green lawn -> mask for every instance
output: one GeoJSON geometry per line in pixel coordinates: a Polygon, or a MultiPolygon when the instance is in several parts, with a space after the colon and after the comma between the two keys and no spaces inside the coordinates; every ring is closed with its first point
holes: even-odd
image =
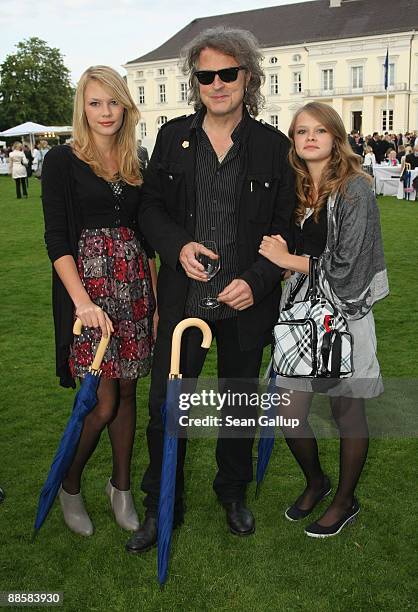
{"type": "MultiPolygon", "coordinates": [[[[249,489],[249,503],[257,518],[256,536],[240,539],[228,534],[223,513],[210,489],[215,469],[214,440],[191,440],[187,460],[187,512],[185,525],[174,534],[170,577],[163,592],[156,581],[156,550],[141,556],[129,556],[123,549],[128,535],[113,523],[104,489],[110,470],[110,445],[105,434],[84,475],[84,495],[96,530],[93,538],[80,538],[67,530],[56,505],[34,544],[30,540],[39,491],[73,402],[73,392],[59,387],[54,377],[53,331],[50,303],[50,268],[44,247],[39,182],[31,178],[29,200],[15,200],[13,183],[9,177],[0,177],[1,251],[1,377],[0,482],[8,496],[0,511],[0,591],[64,591],[64,610],[171,610],[310,611],[415,610],[417,605],[417,439],[371,440],[369,459],[357,491],[363,509],[357,523],[329,541],[315,541],[303,535],[303,526],[289,523],[282,515],[287,503],[294,500],[303,485],[300,473],[281,438],[277,444],[260,498],[254,501],[254,486],[249,489]]],[[[380,360],[385,376],[417,377],[416,319],[417,315],[418,203],[399,202],[394,198],[379,198],[392,294],[375,308],[380,360]]],[[[139,417],[133,469],[136,503],[142,514],[138,483],[148,460],[144,433],[147,417],[147,381],[141,384],[138,394],[139,417]]],[[[335,482],[338,474],[338,441],[324,439],[319,443],[324,466],[335,482]]],[[[214,359],[209,358],[205,374],[213,374],[214,359]]]]}

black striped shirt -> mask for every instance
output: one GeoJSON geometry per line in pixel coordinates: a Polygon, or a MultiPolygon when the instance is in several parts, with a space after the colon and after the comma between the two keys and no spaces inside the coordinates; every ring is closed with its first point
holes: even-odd
{"type": "Polygon", "coordinates": [[[215,242],[220,258],[220,269],[214,277],[206,283],[190,280],[185,312],[186,316],[196,316],[209,320],[225,319],[237,316],[237,311],[224,304],[214,310],[200,307],[201,300],[206,297],[216,297],[238,274],[238,262],[236,240],[237,226],[235,193],[241,158],[241,135],[242,122],[237,126],[231,136],[233,143],[222,161],[220,162],[202,126],[203,114],[197,113],[192,126],[196,128],[197,139],[195,180],[196,198],[196,222],[194,238],[196,242],[209,241],[215,242]]]}

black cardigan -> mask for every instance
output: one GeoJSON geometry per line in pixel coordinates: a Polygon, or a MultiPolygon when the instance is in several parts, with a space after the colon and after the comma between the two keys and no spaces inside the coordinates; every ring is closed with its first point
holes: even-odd
{"type": "MultiPolygon", "coordinates": [[[[72,172],[74,161],[72,152],[69,146],[63,145],[52,148],[45,157],[42,172],[42,197],[45,225],[45,241],[49,257],[52,263],[64,255],[70,255],[77,259],[78,243],[82,228],[82,215],[74,194],[74,181],[72,172]]],[[[52,302],[55,333],[56,361],[56,372],[62,386],[75,388],[75,382],[71,375],[68,363],[69,352],[73,339],[74,305],[68,293],[53,267],[52,272],[52,302]]],[[[140,240],[148,257],[152,259],[156,255],[140,234],[140,240]]]]}

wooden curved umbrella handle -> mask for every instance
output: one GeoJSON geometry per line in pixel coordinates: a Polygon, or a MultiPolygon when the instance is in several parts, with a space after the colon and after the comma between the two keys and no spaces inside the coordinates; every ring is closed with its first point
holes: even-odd
{"type": "MultiPolygon", "coordinates": [[[[99,370],[107,347],[110,340],[110,335],[107,337],[102,336],[93,361],[91,365],[91,371],[97,371],[99,370]]],[[[77,318],[75,322],[73,327],[73,331],[74,335],[81,335],[82,325],[81,319],[77,318]]]]}
{"type": "Polygon", "coordinates": [[[206,349],[210,348],[212,337],[212,333],[207,323],[198,318],[186,318],[178,323],[174,330],[172,337],[171,359],[170,372],[170,377],[180,377],[180,358],[181,340],[184,330],[190,327],[197,327],[202,331],[203,337],[201,346],[206,349]]]}

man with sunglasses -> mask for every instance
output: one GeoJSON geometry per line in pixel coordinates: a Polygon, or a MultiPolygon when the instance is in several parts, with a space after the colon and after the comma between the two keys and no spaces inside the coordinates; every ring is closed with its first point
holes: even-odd
{"type": "MultiPolygon", "coordinates": [[[[280,296],[280,270],[257,253],[264,234],[280,234],[290,240],[290,223],[295,204],[293,177],[287,162],[289,144],[286,137],[276,129],[254,120],[262,102],[261,87],[264,77],[261,66],[262,57],[252,33],[220,27],[204,31],[193,40],[184,51],[184,72],[189,74],[190,101],[194,103],[196,114],[171,120],[160,129],[145,179],[139,221],[141,230],[159,254],[161,262],[158,283],[159,324],[153,364],[149,403],[150,417],[147,434],[150,463],[142,480],[146,510],[145,522],[127,543],[127,551],[134,553],[144,552],[155,544],[163,444],[161,408],[165,398],[170,355],[172,330],[179,321],[190,316],[202,318],[209,324],[216,339],[218,378],[222,380],[222,390],[256,391],[254,379],[258,379],[264,346],[270,344],[273,325],[277,321],[280,296]],[[203,254],[216,259],[216,254],[201,245],[208,241],[216,244],[221,262],[220,269],[210,282],[198,258],[203,254]],[[215,308],[203,308],[202,299],[209,295],[216,296],[218,304],[215,308]]],[[[243,536],[255,533],[255,519],[245,504],[246,487],[253,477],[252,455],[255,427],[226,437],[224,430],[218,437],[216,452],[218,471],[212,486],[226,512],[227,523],[232,534],[243,536]]],[[[200,375],[207,352],[200,347],[201,338],[199,330],[189,329],[183,334],[181,369],[184,378],[195,379],[200,375]]],[[[179,439],[174,527],[183,523],[183,468],[187,440],[179,439]]]]}

